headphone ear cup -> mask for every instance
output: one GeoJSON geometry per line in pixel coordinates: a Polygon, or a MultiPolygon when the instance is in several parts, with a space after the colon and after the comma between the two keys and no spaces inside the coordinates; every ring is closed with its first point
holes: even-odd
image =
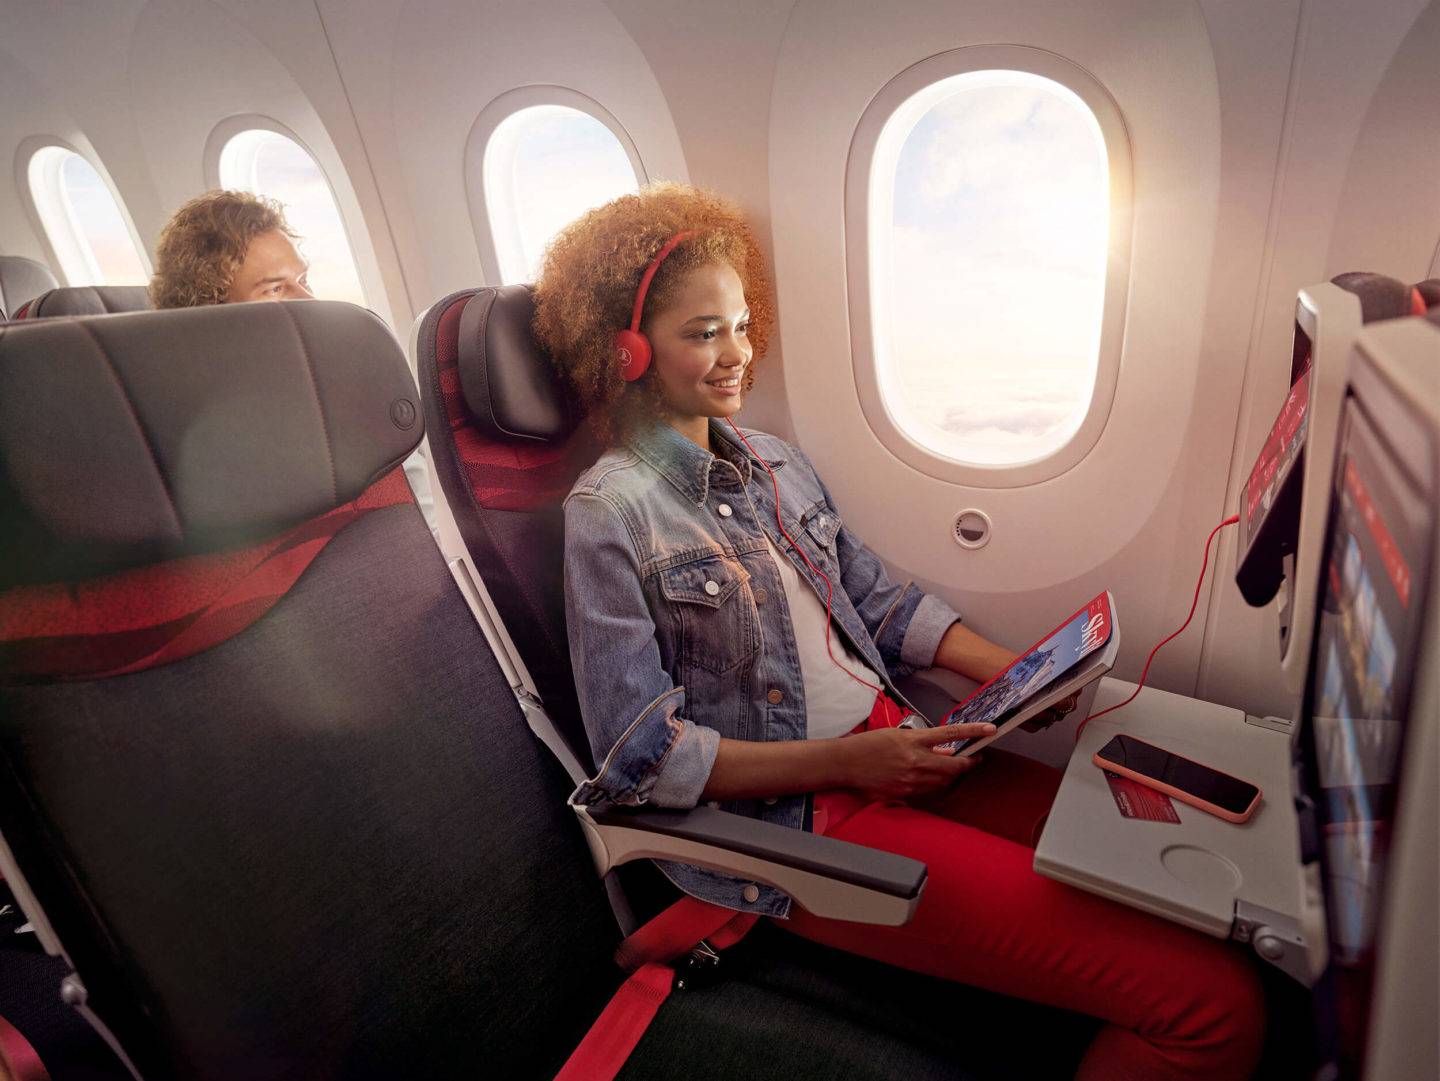
{"type": "Polygon", "coordinates": [[[627,329],[617,331],[615,340],[620,366],[620,374],[625,381],[632,382],[642,377],[650,363],[652,350],[648,339],[641,333],[627,329]]]}

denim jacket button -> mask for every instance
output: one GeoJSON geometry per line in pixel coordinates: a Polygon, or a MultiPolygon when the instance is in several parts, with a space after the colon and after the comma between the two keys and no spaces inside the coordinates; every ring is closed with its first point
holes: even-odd
{"type": "Polygon", "coordinates": [[[779,688],[774,688],[769,691],[767,695],[767,701],[773,705],[779,705],[783,700],[783,693],[779,688]]]}
{"type": "Polygon", "coordinates": [[[720,590],[719,584],[713,580],[706,580],[704,587],[704,591],[711,596],[715,596],[719,594],[720,590]]]}
{"type": "Polygon", "coordinates": [[[725,503],[718,504],[717,511],[721,517],[730,517],[733,512],[731,506],[725,503]]]}
{"type": "Polygon", "coordinates": [[[759,605],[765,604],[768,598],[768,593],[764,587],[756,587],[753,591],[753,598],[756,604],[759,605]]]}
{"type": "Polygon", "coordinates": [[[759,897],[759,890],[757,886],[751,884],[744,887],[742,894],[743,900],[747,903],[753,903],[757,901],[759,897]]]}
{"type": "Polygon", "coordinates": [[[771,796],[773,797],[766,797],[763,801],[765,805],[770,806],[775,805],[778,801],[778,797],[771,796]]]}

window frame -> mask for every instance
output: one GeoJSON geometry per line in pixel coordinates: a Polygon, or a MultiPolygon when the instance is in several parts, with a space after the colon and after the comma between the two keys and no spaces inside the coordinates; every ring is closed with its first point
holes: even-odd
{"type": "Polygon", "coordinates": [[[16,164],[17,182],[50,263],[66,286],[106,286],[106,282],[89,239],[85,234],[63,189],[61,175],[66,153],[83,158],[100,178],[112,198],[130,238],[132,246],[147,277],[153,274],[153,264],[126,205],[108,172],[96,159],[65,140],[51,136],[36,136],[24,140],[17,149],[16,164]]]}
{"type": "Polygon", "coordinates": [[[626,154],[636,178],[637,187],[643,188],[651,180],[633,140],[619,119],[597,101],[575,90],[556,85],[533,85],[509,90],[495,98],[480,111],[466,140],[464,163],[464,182],[484,280],[487,285],[500,286],[503,282],[495,227],[492,219],[489,195],[484,184],[484,164],[486,152],[497,129],[514,114],[531,107],[548,105],[566,107],[586,114],[603,124],[615,137],[626,154]]]}
{"type": "Polygon", "coordinates": [[[365,307],[382,314],[389,308],[382,282],[373,279],[361,257],[350,215],[329,173],[312,147],[292,129],[279,121],[262,114],[241,114],[229,117],[217,124],[207,139],[203,157],[206,189],[223,188],[220,168],[225,149],[235,137],[252,130],[264,130],[288,139],[307,154],[324,180],[340,220],[356,276],[360,284],[365,307]]]}
{"type": "Polygon", "coordinates": [[[1129,135],[1120,108],[1101,84],[1085,70],[1055,53],[1027,46],[983,45],[960,48],[932,56],[900,72],[876,94],[864,111],[852,137],[845,181],[846,270],[853,373],[864,418],[883,445],[907,464],[936,479],[976,488],[1013,488],[1045,482],[1073,468],[1094,448],[1109,419],[1120,371],[1133,233],[1133,174],[1129,135]],[[1079,427],[1065,444],[1043,457],[1009,464],[985,464],[959,461],[921,443],[900,425],[887,405],[880,384],[873,299],[879,294],[872,260],[871,228],[890,225],[872,220],[870,207],[880,136],[892,117],[905,103],[934,84],[954,76],[988,70],[1024,72],[1052,80],[1076,95],[1092,112],[1102,135],[1109,169],[1110,227],[1096,375],[1090,402],[1079,427]]]}

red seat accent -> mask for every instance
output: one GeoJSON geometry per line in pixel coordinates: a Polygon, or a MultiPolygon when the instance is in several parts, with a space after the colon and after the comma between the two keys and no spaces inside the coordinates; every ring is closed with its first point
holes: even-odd
{"type": "Polygon", "coordinates": [[[0,1016],[0,1074],[15,1081],[50,1081],[50,1075],[33,1046],[17,1029],[4,1018],[0,1016]]]}
{"type": "Polygon", "coordinates": [[[531,510],[560,501],[567,495],[575,479],[598,457],[600,448],[588,425],[582,425],[563,444],[534,441],[500,442],[482,434],[467,408],[461,388],[458,364],[458,327],[463,309],[471,297],[460,297],[444,312],[436,330],[437,371],[442,404],[460,463],[479,506],[495,510],[531,510]]]}
{"type": "Polygon", "coordinates": [[[184,558],[81,582],[18,587],[0,594],[0,678],[95,679],[144,670],[191,656],[235,636],[269,611],[339,531],[370,511],[412,500],[403,470],[397,467],[383,476],[352,501],[294,527],[279,536],[245,549],[184,558]]]}

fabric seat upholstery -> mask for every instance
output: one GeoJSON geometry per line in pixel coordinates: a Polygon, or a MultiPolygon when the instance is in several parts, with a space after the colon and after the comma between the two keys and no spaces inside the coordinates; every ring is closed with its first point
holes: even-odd
{"type": "Polygon", "coordinates": [[[64,316],[83,316],[144,311],[151,308],[146,285],[130,286],[86,286],[50,289],[35,296],[26,303],[11,309],[11,318],[17,320],[64,316]]]}

